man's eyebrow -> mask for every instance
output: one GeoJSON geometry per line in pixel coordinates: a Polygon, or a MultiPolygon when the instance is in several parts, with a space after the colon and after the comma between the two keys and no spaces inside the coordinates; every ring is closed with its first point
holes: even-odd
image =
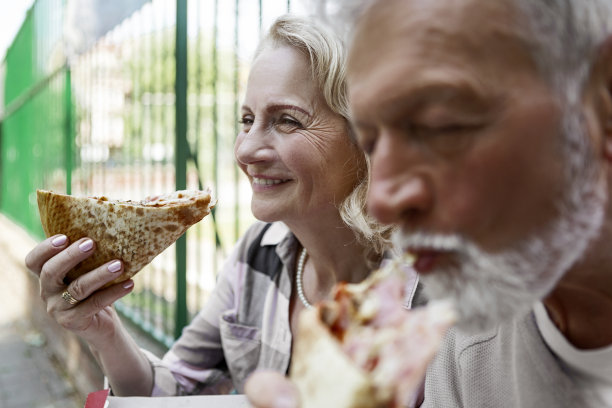
{"type": "Polygon", "coordinates": [[[477,87],[470,84],[462,83],[457,84],[437,83],[432,83],[416,88],[412,93],[411,98],[414,105],[419,105],[431,102],[444,102],[442,103],[455,102],[467,98],[475,102],[483,101],[484,102],[486,98],[483,91],[477,87]]]}
{"type": "Polygon", "coordinates": [[[485,92],[480,84],[474,84],[469,81],[452,82],[442,81],[433,81],[420,84],[411,89],[393,93],[385,100],[381,102],[380,107],[386,112],[385,116],[392,116],[400,112],[404,113],[409,112],[417,112],[422,109],[433,103],[456,104],[463,109],[471,110],[478,109],[484,109],[487,105],[487,101],[491,98],[485,92]]]}

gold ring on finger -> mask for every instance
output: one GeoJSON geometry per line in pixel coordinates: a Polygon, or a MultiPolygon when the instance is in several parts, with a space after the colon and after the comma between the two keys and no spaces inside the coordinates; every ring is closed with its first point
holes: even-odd
{"type": "Polygon", "coordinates": [[[68,290],[65,290],[61,295],[64,300],[71,305],[75,305],[75,304],[79,303],[79,300],[75,299],[70,293],[68,290]]]}

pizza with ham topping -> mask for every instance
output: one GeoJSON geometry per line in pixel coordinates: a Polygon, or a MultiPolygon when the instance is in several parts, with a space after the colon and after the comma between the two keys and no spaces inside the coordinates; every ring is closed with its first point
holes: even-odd
{"type": "Polygon", "coordinates": [[[210,191],[186,190],[147,198],[141,201],[121,200],[113,200],[104,196],[96,197],[79,197],[55,193],[51,191],[37,190],[38,207],[43,229],[47,237],[63,233],[73,242],[87,236],[96,242],[96,250],[93,254],[67,273],[66,281],[68,282],[114,259],[121,259],[125,267],[123,274],[106,286],[129,279],[155,258],[159,254],[178,239],[191,226],[210,213],[212,207],[210,191]]]}
{"type": "Polygon", "coordinates": [[[406,295],[406,276],[398,265],[394,264],[373,274],[361,284],[340,283],[335,287],[332,300],[323,302],[313,309],[302,311],[291,369],[291,377],[300,390],[303,408],[348,408],[403,407],[413,400],[423,380],[427,366],[435,354],[446,331],[456,321],[455,313],[449,304],[441,302],[431,303],[425,307],[409,310],[404,307],[406,295]]]}

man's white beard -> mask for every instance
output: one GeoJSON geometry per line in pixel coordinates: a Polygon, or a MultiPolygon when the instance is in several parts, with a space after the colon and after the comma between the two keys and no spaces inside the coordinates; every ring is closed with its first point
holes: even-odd
{"type": "Polygon", "coordinates": [[[453,256],[453,265],[437,269],[420,277],[428,299],[448,299],[454,304],[459,315],[458,328],[469,333],[477,333],[494,327],[501,322],[523,315],[539,300],[543,298],[553,289],[564,274],[583,254],[591,239],[595,237],[603,224],[605,203],[604,187],[597,179],[597,171],[587,163],[594,163],[580,123],[580,115],[565,119],[565,131],[570,133],[566,154],[568,167],[567,171],[568,187],[559,203],[560,215],[539,233],[503,251],[493,254],[487,253],[465,238],[457,235],[445,235],[416,232],[396,231],[393,238],[395,247],[402,251],[411,248],[428,248],[445,252],[450,251],[453,256]]]}

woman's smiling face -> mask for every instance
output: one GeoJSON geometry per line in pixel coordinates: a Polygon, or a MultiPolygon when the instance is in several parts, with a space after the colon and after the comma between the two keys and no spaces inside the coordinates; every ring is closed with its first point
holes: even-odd
{"type": "Polygon", "coordinates": [[[251,183],[253,191],[251,208],[256,218],[265,221],[284,221],[316,219],[332,212],[337,212],[337,207],[358,183],[358,174],[364,165],[362,155],[349,138],[345,119],[331,110],[327,105],[321,91],[313,78],[309,58],[304,54],[291,46],[279,46],[264,49],[255,60],[250,73],[241,117],[242,127],[235,144],[235,154],[238,164],[251,183]]]}

